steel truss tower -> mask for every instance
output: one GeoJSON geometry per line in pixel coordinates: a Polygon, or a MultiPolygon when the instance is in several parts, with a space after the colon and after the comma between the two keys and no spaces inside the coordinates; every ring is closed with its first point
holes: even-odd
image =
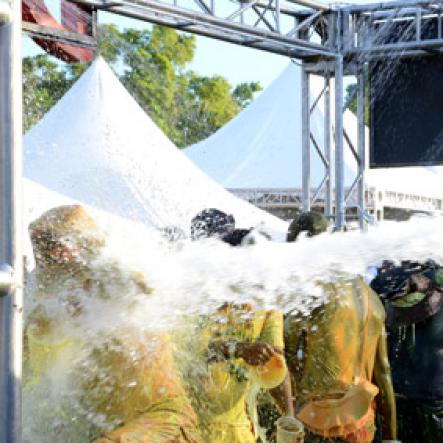
{"type": "MultiPolygon", "coordinates": [[[[357,208],[361,228],[365,227],[365,128],[364,124],[365,78],[370,61],[409,57],[441,55],[443,46],[442,23],[443,0],[393,1],[369,5],[333,6],[313,0],[71,0],[76,3],[88,5],[95,9],[172,27],[181,30],[302,60],[303,65],[301,98],[303,125],[303,206],[306,210],[323,194],[327,214],[335,220],[336,229],[344,229],[345,213],[353,194],[357,194],[357,208]],[[343,101],[343,80],[346,75],[356,75],[358,80],[356,91],[358,102],[358,146],[353,146],[343,127],[343,113],[346,107],[343,101]],[[325,104],[324,140],[316,140],[310,130],[310,121],[313,110],[321,101],[325,104]],[[319,155],[324,165],[325,175],[319,187],[312,191],[310,157],[311,151],[319,155]],[[349,190],[344,187],[344,155],[349,148],[358,165],[358,172],[349,190]],[[312,104],[309,99],[310,79],[312,75],[321,75],[325,81],[323,91],[312,104]],[[431,22],[433,33],[425,32],[431,22]]],[[[22,281],[21,212],[22,143],[21,138],[21,56],[20,52],[21,0],[0,0],[0,164],[1,170],[0,263],[0,293],[0,442],[17,443],[21,441],[20,406],[22,281]]],[[[53,39],[83,46],[85,41],[69,33],[44,30],[35,26],[24,30],[42,38],[53,39]]]]}

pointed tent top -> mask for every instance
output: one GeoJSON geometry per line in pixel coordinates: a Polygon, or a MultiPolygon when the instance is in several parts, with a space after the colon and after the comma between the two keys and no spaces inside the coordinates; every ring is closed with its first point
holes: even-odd
{"type": "MultiPolygon", "coordinates": [[[[228,188],[298,188],[302,185],[301,150],[301,71],[298,65],[290,63],[266,90],[244,110],[209,138],[185,149],[186,155],[220,184],[228,188]]],[[[323,111],[321,100],[312,115],[311,129],[319,144],[323,146],[323,111]]],[[[319,184],[324,175],[324,166],[317,155],[311,155],[313,185],[319,184]]],[[[323,87],[313,78],[312,85],[311,103],[323,87]]],[[[353,177],[356,166],[352,160],[347,164],[346,176],[353,177]]]]}
{"type": "MultiPolygon", "coordinates": [[[[185,149],[186,155],[220,184],[228,188],[301,188],[302,183],[301,116],[301,71],[299,66],[290,63],[266,90],[243,111],[214,134],[206,139],[185,149]]],[[[380,189],[399,191],[421,195],[443,197],[443,167],[412,167],[410,168],[385,168],[367,171],[367,183],[380,189]]],[[[311,129],[317,141],[323,147],[323,104],[321,99],[311,117],[311,129]]],[[[344,126],[350,139],[357,147],[357,123],[355,115],[348,110],[344,114],[344,126]]],[[[356,163],[349,149],[345,148],[345,184],[350,185],[356,175],[356,163]]],[[[324,175],[324,168],[317,155],[311,154],[312,176],[312,184],[317,186],[324,175]]],[[[321,78],[313,76],[311,80],[311,104],[322,90],[323,86],[321,78]]]]}
{"type": "MultiPolygon", "coordinates": [[[[25,136],[25,177],[38,185],[40,189],[47,189],[52,195],[61,196],[66,200],[59,203],[76,202],[86,205],[90,209],[112,214],[146,225],[156,226],[175,225],[188,231],[190,221],[195,214],[206,207],[216,207],[234,214],[240,226],[248,227],[263,222],[279,230],[285,230],[286,223],[236,198],[216,184],[185,157],[145,113],[123,86],[103,59],[99,56],[90,67],[62,98],[25,136]]],[[[31,220],[49,207],[45,199],[32,199],[28,204],[28,215],[31,220]]],[[[55,199],[50,199],[52,206],[55,199]]]]}

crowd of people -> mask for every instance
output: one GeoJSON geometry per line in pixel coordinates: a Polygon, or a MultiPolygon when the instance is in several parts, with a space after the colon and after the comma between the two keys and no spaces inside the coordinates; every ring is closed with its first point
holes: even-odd
{"type": "MultiPolygon", "coordinates": [[[[318,283],[326,299],[306,316],[295,310],[288,312],[256,309],[252,304],[223,303],[212,313],[185,317],[179,330],[155,332],[129,324],[124,328],[110,324],[92,331],[78,330],[82,318],[101,315],[97,311],[114,300],[126,306],[125,315],[137,315],[137,303],[127,299],[133,294],[151,297],[153,290],[142,275],[124,268],[117,262],[96,261],[107,240],[94,221],[80,205],[56,207],[41,216],[29,227],[37,267],[28,278],[27,300],[29,305],[25,330],[25,394],[54,381],[59,372],[73,381],[61,403],[62,391],[55,391],[56,403],[47,392],[48,401],[38,406],[40,420],[34,419],[26,437],[34,443],[33,435],[43,431],[47,442],[144,443],[249,443],[275,441],[280,417],[296,417],[304,442],[344,442],[401,441],[405,443],[443,442],[443,268],[431,261],[424,263],[383,263],[369,284],[359,276],[340,281],[318,283]],[[90,299],[95,301],[93,313],[90,309],[90,299]]],[[[236,229],[234,217],[211,207],[200,212],[191,221],[190,236],[195,242],[211,236],[234,247],[248,246],[269,237],[258,229],[236,229]]],[[[297,241],[301,233],[311,236],[327,232],[328,222],[319,212],[301,213],[288,227],[287,242],[297,241]]],[[[183,231],[169,228],[164,234],[172,241],[184,237],[183,231]]]]}

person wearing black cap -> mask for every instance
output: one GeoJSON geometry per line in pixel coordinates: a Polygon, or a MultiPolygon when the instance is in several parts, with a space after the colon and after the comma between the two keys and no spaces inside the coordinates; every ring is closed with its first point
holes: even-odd
{"type": "Polygon", "coordinates": [[[371,287],[379,294],[385,303],[387,314],[388,345],[398,412],[399,432],[399,440],[409,443],[434,443],[443,442],[443,267],[432,261],[424,262],[404,261],[399,265],[386,261],[379,269],[377,276],[371,283],[371,287]]]}
{"type": "MultiPolygon", "coordinates": [[[[183,370],[189,391],[199,417],[202,434],[206,443],[256,443],[258,435],[255,416],[256,407],[254,396],[257,389],[271,390],[278,386],[286,379],[287,371],[283,349],[283,315],[276,311],[256,310],[251,304],[225,303],[208,315],[200,316],[194,327],[188,320],[191,329],[187,335],[190,344],[182,345],[187,350],[191,349],[192,364],[183,370]],[[195,367],[204,369],[195,372],[195,367]]],[[[191,224],[191,237],[196,240],[211,236],[234,246],[239,246],[249,230],[236,230],[234,217],[214,208],[210,208],[202,211],[193,218],[191,224]]]]}
{"type": "Polygon", "coordinates": [[[310,237],[320,234],[326,231],[328,227],[328,222],[326,218],[321,214],[316,212],[303,212],[294,218],[290,225],[288,229],[287,238],[287,242],[295,242],[298,236],[302,232],[307,232],[307,235],[310,237]]]}
{"type": "Polygon", "coordinates": [[[191,221],[191,238],[194,240],[210,237],[217,237],[227,233],[235,229],[235,220],[233,216],[215,208],[207,208],[198,213],[191,221]]]}

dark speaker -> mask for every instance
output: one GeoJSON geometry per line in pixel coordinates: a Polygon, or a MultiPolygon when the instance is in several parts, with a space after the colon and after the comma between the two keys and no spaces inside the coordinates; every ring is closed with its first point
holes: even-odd
{"type": "Polygon", "coordinates": [[[370,167],[426,166],[443,164],[443,59],[440,55],[426,58],[414,59],[398,59],[391,62],[384,61],[371,64],[369,68],[370,88],[370,167]]]}

